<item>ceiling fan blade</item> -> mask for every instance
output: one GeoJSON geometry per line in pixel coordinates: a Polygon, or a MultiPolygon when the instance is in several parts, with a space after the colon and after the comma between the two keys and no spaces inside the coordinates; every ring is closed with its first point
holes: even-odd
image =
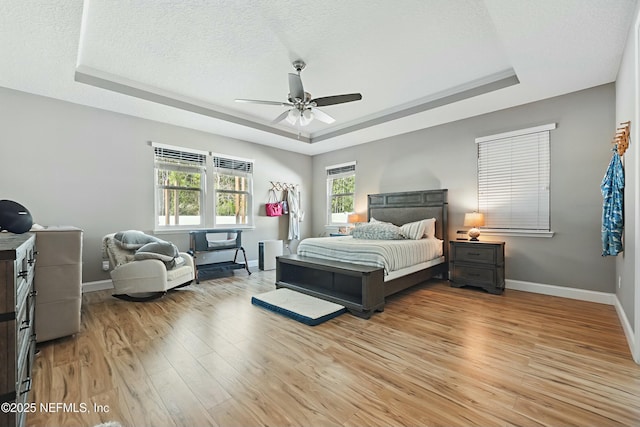
{"type": "Polygon", "coordinates": [[[272,101],[255,100],[247,99],[235,99],[236,102],[245,103],[250,103],[267,105],[284,106],[292,106],[292,104],[284,102],[272,101]]]}
{"type": "Polygon", "coordinates": [[[271,120],[271,124],[276,124],[286,119],[287,118],[290,111],[289,109],[278,116],[272,121],[271,120]]]}
{"type": "Polygon", "coordinates": [[[326,113],[317,108],[313,108],[312,110],[314,114],[314,117],[320,121],[325,122],[323,123],[331,124],[335,122],[335,119],[326,113]]]}
{"type": "Polygon", "coordinates": [[[290,73],[288,74],[289,86],[289,95],[291,100],[296,99],[305,100],[305,95],[304,90],[300,76],[301,75],[290,73]]]}
{"type": "Polygon", "coordinates": [[[359,93],[352,93],[354,94],[349,94],[330,96],[317,98],[310,101],[311,103],[315,103],[316,106],[326,106],[344,103],[362,100],[362,95],[359,93]]]}

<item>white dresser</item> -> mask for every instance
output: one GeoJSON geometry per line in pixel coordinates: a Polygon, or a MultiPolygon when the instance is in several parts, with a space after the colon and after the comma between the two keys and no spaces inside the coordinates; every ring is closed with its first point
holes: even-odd
{"type": "Polygon", "coordinates": [[[36,266],[34,286],[38,296],[36,306],[36,331],[37,341],[41,342],[74,334],[80,331],[82,292],[82,240],[83,232],[80,228],[69,226],[49,226],[39,230],[35,230],[38,259],[36,266]]]}

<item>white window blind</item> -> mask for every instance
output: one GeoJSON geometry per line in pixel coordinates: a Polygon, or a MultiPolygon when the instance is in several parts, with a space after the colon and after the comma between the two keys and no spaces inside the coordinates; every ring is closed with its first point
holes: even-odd
{"type": "Polygon", "coordinates": [[[478,154],[478,211],[484,214],[486,229],[510,231],[539,232],[550,231],[550,130],[555,128],[555,124],[550,124],[476,139],[478,154]]]}
{"type": "Polygon", "coordinates": [[[348,176],[355,175],[355,168],[356,164],[354,163],[343,164],[343,165],[330,166],[326,168],[327,174],[328,179],[333,179],[348,176]]]}
{"type": "Polygon", "coordinates": [[[249,160],[245,160],[239,159],[222,157],[214,155],[213,159],[213,163],[215,168],[220,168],[225,169],[225,173],[230,173],[237,172],[244,175],[245,174],[253,172],[253,162],[249,160]]]}
{"type": "Polygon", "coordinates": [[[173,170],[177,170],[184,169],[191,170],[195,168],[204,169],[206,165],[206,155],[201,153],[169,148],[161,146],[154,146],[154,154],[156,165],[161,166],[167,166],[173,170]]]}

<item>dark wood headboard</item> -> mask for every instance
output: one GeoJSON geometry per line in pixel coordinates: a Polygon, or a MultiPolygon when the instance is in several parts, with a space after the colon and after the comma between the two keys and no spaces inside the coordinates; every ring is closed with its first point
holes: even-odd
{"type": "Polygon", "coordinates": [[[443,246],[443,253],[448,261],[448,248],[449,244],[448,237],[447,211],[448,205],[447,198],[448,190],[443,188],[436,190],[429,190],[406,192],[375,194],[368,195],[368,221],[372,218],[381,221],[390,222],[398,226],[423,219],[436,218],[436,237],[444,241],[443,246]]]}

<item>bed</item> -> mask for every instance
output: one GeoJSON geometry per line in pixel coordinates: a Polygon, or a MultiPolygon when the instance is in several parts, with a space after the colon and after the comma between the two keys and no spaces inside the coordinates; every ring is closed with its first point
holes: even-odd
{"type": "MultiPolygon", "coordinates": [[[[416,265],[395,269],[379,263],[359,264],[352,255],[353,250],[338,260],[325,258],[321,251],[312,252],[313,256],[296,254],[276,257],[276,288],[287,288],[340,304],[346,307],[351,313],[367,319],[376,311],[384,311],[385,298],[438,275],[445,278],[448,270],[447,207],[447,189],[407,192],[375,194],[368,196],[368,218],[400,225],[428,218],[435,218],[435,238],[442,242],[440,247],[441,255],[432,260],[425,260],[416,265]]],[[[332,245],[339,244],[340,239],[347,241],[352,237],[332,237],[324,239],[332,245]]],[[[322,242],[314,239],[314,246],[322,242]]]]}

